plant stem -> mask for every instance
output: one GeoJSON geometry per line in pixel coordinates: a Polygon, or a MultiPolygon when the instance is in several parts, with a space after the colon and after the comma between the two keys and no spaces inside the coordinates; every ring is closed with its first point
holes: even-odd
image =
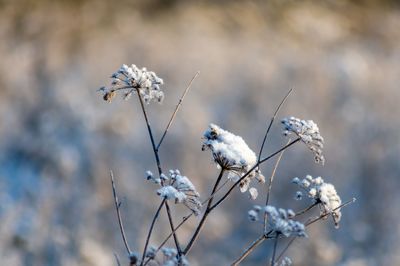
{"type": "Polygon", "coordinates": [[[110,171],[111,182],[114,200],[116,210],[118,219],[119,226],[123,241],[129,257],[130,257],[131,253],[132,253],[127,240],[125,232],[124,227],[121,216],[120,209],[120,203],[118,198],[116,189],[115,184],[113,173],[114,172],[110,171]]]}
{"type": "Polygon", "coordinates": [[[156,148],[158,150],[160,147],[171,125],[181,105],[183,101],[185,96],[191,87],[192,84],[195,79],[200,73],[199,71],[198,71],[191,80],[183,93],[173,113],[161,138],[156,148]]]}
{"type": "MultiPolygon", "coordinates": [[[[209,200],[205,211],[202,218],[195,231],[193,235],[188,244],[183,252],[185,255],[189,252],[192,246],[196,240],[205,222],[205,221],[209,214],[211,210],[210,208],[213,200],[213,196],[211,196],[210,200],[209,200]]],[[[225,170],[226,169],[222,168],[218,177],[216,181],[212,190],[211,195],[213,195],[217,189],[225,170]]]]}
{"type": "Polygon", "coordinates": [[[242,255],[231,264],[233,266],[239,265],[252,251],[266,239],[266,235],[264,234],[262,235],[254,241],[252,243],[242,254],[242,255]]]}
{"type": "Polygon", "coordinates": [[[143,253],[142,256],[141,264],[140,265],[142,266],[146,255],[147,249],[152,232],[156,221],[159,215],[161,209],[165,203],[166,201],[166,199],[163,199],[163,200],[159,206],[154,216],[151,224],[150,227],[146,240],[143,253]]]}
{"type": "Polygon", "coordinates": [[[263,139],[262,144],[260,149],[258,158],[259,158],[260,161],[260,157],[261,158],[264,147],[266,140],[271,128],[274,121],[281,107],[284,103],[291,93],[293,89],[290,89],[286,95],[280,103],[276,109],[272,118],[271,119],[266,132],[263,139]]]}
{"type": "Polygon", "coordinates": [[[279,234],[277,234],[275,239],[274,244],[273,252],[271,262],[271,266],[274,266],[275,262],[275,258],[277,247],[279,236],[279,234]]]}
{"type": "MultiPolygon", "coordinates": [[[[142,97],[141,96],[139,89],[136,89],[140,103],[142,111],[144,116],[148,131],[152,146],[158,170],[159,175],[161,178],[162,172],[161,165],[159,156],[158,151],[156,147],[153,135],[147,114],[142,97]]],[[[165,205],[166,210],[168,218],[168,219],[171,229],[173,232],[174,241],[178,252],[179,257],[182,253],[181,248],[178,239],[175,232],[174,231],[174,226],[172,218],[171,211],[169,205],[167,201],[162,205],[165,205]]],[[[161,181],[161,185],[163,186],[163,181],[161,181]]]]}
{"type": "Polygon", "coordinates": [[[216,202],[212,207],[211,205],[210,211],[211,211],[224,201],[230,194],[237,185],[245,178],[255,169],[261,164],[270,159],[278,154],[291,146],[300,140],[300,138],[297,138],[297,139],[291,142],[269,156],[261,160],[255,165],[237,181],[234,184],[221,198],[221,199],[216,202]]]}

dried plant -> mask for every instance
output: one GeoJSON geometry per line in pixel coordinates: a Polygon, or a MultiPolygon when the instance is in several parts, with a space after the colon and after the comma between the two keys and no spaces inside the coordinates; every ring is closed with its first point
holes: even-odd
{"type": "MultiPolygon", "coordinates": [[[[284,136],[295,136],[294,140],[289,139],[288,143],[266,157],[262,157],[263,151],[268,135],[279,110],[290,94],[292,90],[289,91],[277,108],[267,128],[257,157],[256,153],[250,149],[242,137],[236,135],[212,123],[204,133],[202,149],[211,151],[212,159],[220,170],[209,195],[202,201],[192,181],[178,170],[169,170],[167,175],[161,167],[161,159],[158,151],[165,138],[184,99],[198,73],[193,77],[180,99],[159,141],[156,142],[147,114],[145,103],[149,104],[152,100],[160,102],[164,98],[164,94],[160,87],[164,82],[153,72],[149,71],[145,68],[140,69],[134,65],[123,65],[118,71],[111,75],[112,81],[110,87],[101,87],[104,101],[111,102],[118,92],[123,94],[124,99],[128,99],[133,93],[137,96],[145,121],[151,143],[158,175],[146,170],[146,178],[160,186],[155,192],[161,199],[160,203],[150,224],[145,244],[141,256],[131,250],[126,237],[124,225],[121,218],[120,207],[113,174],[111,171],[112,186],[119,227],[127,252],[130,265],[189,265],[188,255],[196,242],[207,219],[221,203],[228,199],[234,189],[239,186],[241,192],[249,192],[250,198],[254,199],[261,194],[251,184],[254,179],[264,184],[266,181],[260,170],[260,165],[274,157],[278,157],[266,188],[266,201],[264,206],[255,205],[248,213],[249,221],[263,224],[259,237],[246,247],[231,265],[237,265],[253,252],[264,240],[271,240],[273,247],[273,253],[266,259],[272,265],[291,265],[291,259],[282,256],[297,237],[308,237],[306,230],[308,226],[329,216],[333,217],[336,228],[341,218],[341,208],[355,201],[355,198],[343,204],[333,185],[325,182],[321,177],[313,178],[308,175],[305,179],[294,178],[293,183],[297,184],[302,191],[296,192],[296,199],[301,199],[304,191],[312,201],[310,205],[304,209],[297,212],[269,205],[269,198],[272,190],[275,173],[285,150],[299,142],[303,142],[313,152],[316,162],[324,164],[325,160],[322,154],[323,138],[316,123],[311,120],[303,120],[292,117],[282,119],[284,136]],[[159,219],[160,210],[164,208],[167,214],[170,228],[170,234],[158,247],[149,246],[155,223],[159,219]],[[178,229],[193,216],[202,214],[201,218],[191,237],[186,245],[182,245],[178,235],[178,229]],[[184,204],[190,211],[177,226],[172,215],[170,202],[177,204],[184,204]],[[312,217],[302,222],[298,217],[305,215],[316,206],[320,206],[320,216],[312,217]],[[292,238],[278,255],[279,240],[283,238],[292,238]],[[170,248],[164,246],[172,236],[175,246],[170,248]],[[227,180],[221,184],[225,175],[227,180]],[[220,190],[228,185],[228,189],[220,190]]],[[[120,260],[116,256],[118,265],[120,260]]]]}

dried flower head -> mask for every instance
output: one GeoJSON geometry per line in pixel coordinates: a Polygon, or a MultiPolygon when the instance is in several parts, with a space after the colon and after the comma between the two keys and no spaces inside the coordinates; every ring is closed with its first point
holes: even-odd
{"type": "Polygon", "coordinates": [[[178,170],[170,170],[169,174],[170,178],[170,185],[164,186],[157,190],[157,194],[161,197],[169,200],[173,199],[177,203],[181,203],[194,212],[195,215],[199,215],[202,205],[200,201],[200,196],[192,183],[186,176],[182,176],[178,170]]]}
{"type": "Polygon", "coordinates": [[[338,228],[341,217],[341,212],[340,208],[338,208],[341,204],[341,200],[337,193],[335,188],[332,184],[324,182],[324,180],[320,177],[313,178],[311,175],[307,175],[304,179],[300,180],[298,177],[292,180],[304,190],[306,191],[308,196],[313,199],[314,202],[319,204],[321,212],[321,215],[331,213],[335,224],[335,227],[338,228]]]}
{"type": "Polygon", "coordinates": [[[301,139],[301,141],[305,143],[309,149],[313,152],[315,161],[318,163],[324,164],[325,160],[323,154],[322,156],[322,151],[324,139],[320,134],[319,129],[316,123],[311,120],[302,120],[298,118],[293,117],[289,117],[284,119],[281,121],[285,128],[283,134],[287,136],[293,133],[301,139]]]}
{"type": "MultiPolygon", "coordinates": [[[[228,177],[234,181],[236,181],[251,169],[257,162],[257,156],[248,146],[245,142],[242,137],[233,134],[225,130],[214,124],[210,124],[208,129],[204,132],[204,141],[202,146],[202,150],[209,149],[212,153],[214,161],[222,168],[229,171],[228,177]]],[[[254,178],[261,182],[265,182],[265,178],[258,169],[253,171],[245,178],[241,181],[239,185],[241,192],[246,192],[250,185],[251,180],[254,178]]],[[[255,188],[251,192],[251,197],[254,198],[257,196],[255,188]]]]}
{"type": "Polygon", "coordinates": [[[178,253],[176,249],[163,247],[161,250],[164,256],[163,261],[160,265],[165,266],[189,266],[189,262],[188,261],[184,255],[179,256],[179,259],[177,256],[178,253]]]}
{"type": "Polygon", "coordinates": [[[263,218],[266,214],[268,224],[272,230],[287,237],[292,236],[300,236],[302,237],[307,236],[305,232],[305,226],[301,223],[292,219],[296,216],[295,215],[294,211],[290,209],[286,210],[280,208],[278,209],[272,206],[262,207],[258,205],[254,205],[252,209],[248,211],[248,219],[253,222],[256,222],[263,218]]]}
{"type": "Polygon", "coordinates": [[[163,84],[163,80],[157,76],[153,71],[149,71],[145,68],[140,69],[135,65],[128,66],[124,64],[119,70],[111,75],[112,80],[110,88],[103,87],[98,90],[103,92],[103,100],[110,102],[116,96],[116,92],[121,91],[124,99],[129,99],[132,94],[138,92],[146,103],[150,103],[151,99],[160,102],[164,99],[164,95],[159,86],[163,84]]]}
{"type": "Polygon", "coordinates": [[[269,205],[264,208],[264,210],[267,216],[267,221],[270,228],[278,234],[281,234],[287,237],[291,236],[306,237],[307,235],[305,231],[305,225],[297,221],[292,220],[293,216],[293,211],[274,207],[269,205]]]}

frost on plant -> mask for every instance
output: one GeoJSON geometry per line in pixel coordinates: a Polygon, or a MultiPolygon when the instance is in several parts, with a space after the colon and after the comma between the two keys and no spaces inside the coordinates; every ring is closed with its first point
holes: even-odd
{"type": "MultiPolygon", "coordinates": [[[[204,141],[202,146],[202,150],[209,149],[212,153],[215,162],[222,168],[229,171],[228,177],[234,181],[236,181],[253,167],[257,162],[257,156],[248,146],[242,138],[227,131],[214,124],[210,124],[208,129],[204,132],[204,141]]],[[[260,182],[265,182],[265,179],[259,170],[254,170],[245,178],[239,184],[241,192],[246,192],[249,188],[251,180],[255,178],[260,182]]],[[[251,198],[256,198],[258,194],[254,187],[250,192],[251,198]]]]}
{"type": "Polygon", "coordinates": [[[189,266],[189,263],[185,256],[183,255],[178,258],[177,259],[177,254],[178,254],[177,250],[172,248],[167,248],[165,247],[161,249],[163,255],[163,259],[160,265],[165,266],[189,266]]]}
{"type": "Polygon", "coordinates": [[[114,98],[119,91],[123,93],[124,99],[128,99],[134,93],[138,92],[146,103],[150,103],[151,99],[160,102],[164,99],[164,95],[159,86],[163,84],[163,80],[157,76],[153,71],[149,71],[145,68],[140,69],[135,65],[133,64],[130,66],[123,64],[119,70],[111,75],[112,81],[110,87],[103,87],[99,90],[103,92],[103,100],[110,102],[114,98]]]}
{"type": "MultiPolygon", "coordinates": [[[[169,170],[169,176],[170,184],[162,187],[156,191],[159,196],[168,200],[175,200],[176,203],[181,203],[194,212],[195,215],[198,215],[200,211],[202,205],[200,201],[200,196],[195,187],[192,183],[186,176],[182,176],[178,170],[169,170]]],[[[166,176],[161,175],[165,180],[166,176]]]]}
{"type": "Polygon", "coordinates": [[[293,117],[289,117],[284,119],[281,121],[285,128],[283,133],[286,137],[291,134],[294,134],[300,138],[314,154],[315,161],[318,163],[324,164],[325,160],[324,156],[322,155],[322,151],[324,139],[320,134],[319,129],[316,123],[311,120],[302,120],[298,118],[293,117]]]}
{"type": "Polygon", "coordinates": [[[288,266],[292,265],[292,260],[288,257],[284,257],[286,258],[282,259],[281,264],[280,262],[279,266],[288,266]]]}
{"type": "Polygon", "coordinates": [[[341,209],[340,211],[341,200],[337,193],[335,188],[332,184],[324,182],[324,180],[320,177],[313,178],[311,175],[307,175],[304,179],[301,180],[297,177],[294,178],[292,182],[298,185],[307,192],[307,195],[312,198],[315,203],[319,204],[321,210],[321,214],[332,213],[332,215],[336,228],[338,228],[341,217],[341,209]]]}
{"type": "Polygon", "coordinates": [[[267,219],[267,223],[272,231],[278,234],[281,234],[287,237],[292,236],[304,237],[307,236],[304,224],[293,220],[295,213],[290,209],[286,210],[281,208],[277,209],[277,208],[269,205],[264,207],[258,206],[260,205],[255,205],[248,213],[249,220],[255,222],[261,219],[266,215],[267,219]]]}

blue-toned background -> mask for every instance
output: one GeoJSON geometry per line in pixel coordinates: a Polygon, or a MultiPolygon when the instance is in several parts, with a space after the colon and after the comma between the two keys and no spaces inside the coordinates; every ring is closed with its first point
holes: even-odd
{"type": "MultiPolygon", "coordinates": [[[[298,241],[287,252],[296,265],[396,265],[400,263],[399,191],[400,125],[400,9],[396,1],[298,1],[104,1],[0,1],[0,265],[116,265],[113,253],[117,253],[125,265],[127,261],[115,215],[108,172],[111,168],[116,176],[128,238],[134,251],[141,252],[150,221],[159,203],[155,185],[144,181],[145,170],[156,171],[144,121],[136,98],[126,101],[116,99],[109,105],[95,89],[110,83],[109,76],[124,63],[147,67],[165,80],[163,105],[151,104],[148,108],[152,125],[158,139],[186,85],[197,71],[202,72],[194,83],[160,151],[164,169],[177,168],[191,179],[205,198],[218,172],[209,153],[201,151],[201,135],[211,122],[243,137],[252,149],[258,150],[268,121],[282,98],[291,87],[294,91],[281,111],[279,118],[290,115],[316,121],[324,138],[326,163],[324,167],[314,164],[312,154],[301,144],[285,153],[278,171],[271,199],[271,204],[299,209],[306,204],[292,200],[296,188],[289,182],[293,176],[319,175],[335,185],[343,201],[356,197],[358,202],[344,209],[340,230],[335,230],[330,220],[309,227],[309,238],[298,241]]],[[[247,221],[247,212],[254,203],[237,191],[211,217],[189,258],[193,265],[228,265],[259,233],[260,227],[247,221]]],[[[271,243],[265,243],[245,261],[243,265],[265,265],[271,251],[271,243]]],[[[267,155],[286,143],[280,124],[276,123],[266,147],[267,155]]],[[[163,211],[152,242],[157,245],[169,231],[163,211]]],[[[179,232],[183,242],[189,237],[196,223],[192,221],[179,232]]],[[[270,162],[262,168],[267,177],[273,167],[270,162]]],[[[187,211],[174,206],[176,219],[187,211]]],[[[263,203],[265,196],[261,194],[256,203],[263,203]]]]}

